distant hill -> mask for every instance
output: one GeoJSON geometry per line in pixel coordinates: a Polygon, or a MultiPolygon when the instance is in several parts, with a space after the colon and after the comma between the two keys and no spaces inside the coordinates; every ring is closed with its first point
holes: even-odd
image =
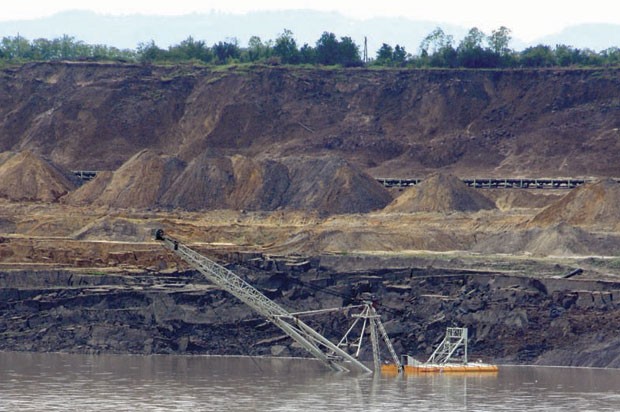
{"type": "Polygon", "coordinates": [[[339,36],[350,36],[358,45],[362,46],[366,35],[370,56],[374,56],[381,43],[404,45],[409,53],[417,53],[420,41],[438,25],[457,39],[464,36],[468,28],[428,21],[414,21],[404,18],[375,18],[363,21],[349,18],[337,13],[306,10],[255,12],[244,14],[228,14],[216,12],[175,16],[131,15],[122,16],[102,15],[87,11],[71,11],[59,13],[49,17],[33,20],[11,21],[0,22],[0,36],[15,36],[19,34],[29,39],[59,37],[66,34],[90,44],[104,44],[121,48],[135,49],[139,43],[153,41],[161,47],[177,44],[189,36],[206,41],[208,45],[234,37],[238,39],[241,45],[245,46],[251,36],[257,35],[264,41],[277,38],[284,29],[290,29],[301,47],[305,42],[313,46],[324,31],[332,32],[339,36]]]}
{"type": "MultiPolygon", "coordinates": [[[[338,13],[307,10],[267,11],[244,14],[231,14],[216,12],[178,16],[132,15],[117,16],[97,14],[93,12],[76,10],[59,13],[49,17],[32,20],[10,21],[0,21],[0,37],[21,35],[30,40],[38,38],[55,38],[66,34],[90,44],[104,44],[124,49],[135,49],[139,43],[145,43],[152,40],[161,47],[177,44],[189,36],[206,41],[208,45],[231,38],[237,38],[242,46],[246,46],[250,37],[256,35],[264,41],[276,38],[286,28],[292,31],[300,46],[306,43],[313,45],[324,31],[332,32],[339,36],[350,36],[358,45],[363,46],[364,37],[368,38],[369,57],[374,57],[382,43],[403,45],[409,53],[416,54],[422,39],[437,27],[454,36],[456,43],[465,36],[470,27],[462,27],[440,22],[422,21],[393,17],[379,17],[366,20],[353,19],[338,13]]],[[[618,46],[620,30],[620,25],[606,24],[586,24],[566,28],[559,33],[534,40],[528,43],[514,37],[510,47],[519,50],[535,44],[565,44],[580,48],[589,48],[598,51],[614,46],[618,46]]]]}
{"type": "Polygon", "coordinates": [[[597,51],[603,50],[612,47],[620,47],[620,25],[616,24],[584,24],[568,27],[556,34],[546,36],[538,40],[536,44],[540,43],[552,46],[559,44],[569,45],[581,49],[588,48],[597,51]]]}
{"type": "MultiPolygon", "coordinates": [[[[231,14],[216,12],[175,16],[139,15],[101,15],[93,12],[76,10],[59,13],[49,17],[32,20],[10,21],[0,22],[0,37],[21,35],[30,40],[38,38],[55,38],[66,34],[90,44],[104,44],[124,49],[135,49],[139,43],[145,43],[152,40],[161,47],[177,44],[189,36],[206,41],[208,45],[231,38],[237,38],[242,46],[246,46],[250,36],[258,36],[264,41],[277,38],[285,28],[291,30],[300,46],[306,43],[313,45],[324,31],[332,32],[339,36],[349,36],[361,47],[364,42],[364,36],[368,38],[369,57],[374,57],[382,43],[403,45],[409,53],[416,54],[422,39],[438,26],[453,36],[457,44],[470,28],[440,22],[420,21],[395,17],[380,17],[364,20],[353,19],[338,13],[307,10],[263,11],[244,14],[231,14]]],[[[590,48],[598,51],[616,45],[619,41],[620,25],[606,24],[589,24],[565,28],[559,33],[527,43],[514,37],[510,47],[520,50],[530,45],[542,44],[566,44],[581,48],[590,48]]]]}

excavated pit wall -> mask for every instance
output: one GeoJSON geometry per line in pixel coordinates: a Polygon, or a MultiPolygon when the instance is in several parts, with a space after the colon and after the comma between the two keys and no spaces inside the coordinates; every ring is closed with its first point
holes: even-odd
{"type": "Polygon", "coordinates": [[[399,70],[263,67],[257,66],[222,69],[168,65],[164,66],[83,62],[39,62],[0,70],[0,151],[30,150],[68,170],[115,170],[142,149],[177,156],[187,163],[211,149],[230,155],[243,155],[280,161],[283,157],[337,155],[377,177],[422,177],[439,170],[464,177],[522,176],[526,170],[529,177],[618,176],[620,147],[617,143],[620,113],[620,72],[618,68],[491,70],[399,70]]]}
{"type": "MultiPolygon", "coordinates": [[[[465,326],[469,328],[471,358],[502,363],[620,367],[620,283],[569,279],[542,278],[409,266],[406,260],[365,265],[374,269],[356,270],[356,263],[346,257],[330,257],[291,260],[244,254],[228,257],[234,261],[229,267],[284,307],[296,311],[356,304],[371,293],[378,299],[378,310],[398,353],[409,353],[424,361],[441,338],[447,326],[465,326]]],[[[52,351],[90,353],[277,355],[305,356],[301,349],[277,329],[234,298],[210,285],[195,272],[172,273],[110,274],[67,271],[0,271],[0,351],[52,351]]],[[[337,314],[305,320],[334,341],[341,337],[349,321],[337,314]]],[[[361,356],[367,361],[371,355],[369,348],[361,356]]]]}

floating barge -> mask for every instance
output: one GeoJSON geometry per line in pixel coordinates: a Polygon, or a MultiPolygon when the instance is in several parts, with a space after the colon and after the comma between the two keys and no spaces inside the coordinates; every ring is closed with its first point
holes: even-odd
{"type": "MultiPolygon", "coordinates": [[[[452,364],[431,364],[421,363],[418,365],[404,365],[402,371],[405,374],[447,373],[496,373],[500,370],[497,365],[482,363],[452,364]]],[[[381,365],[381,373],[387,375],[394,375],[398,374],[398,366],[393,364],[381,365]]]]}
{"type": "MultiPolygon", "coordinates": [[[[468,362],[467,357],[467,339],[468,335],[467,328],[462,328],[448,327],[444,339],[426,362],[421,362],[409,355],[404,355],[402,363],[402,372],[406,374],[445,373],[496,373],[500,370],[497,365],[479,362],[468,362]]],[[[381,372],[388,375],[399,374],[399,365],[393,364],[386,364],[381,366],[381,372]]]]}

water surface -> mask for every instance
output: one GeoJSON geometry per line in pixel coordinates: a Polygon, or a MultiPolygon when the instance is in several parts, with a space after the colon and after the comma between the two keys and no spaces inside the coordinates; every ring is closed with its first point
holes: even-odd
{"type": "Polygon", "coordinates": [[[230,357],[173,356],[84,355],[0,352],[0,411],[287,411],[397,411],[424,410],[447,411],[490,411],[513,410],[545,411],[562,410],[597,411],[620,411],[620,370],[502,366],[499,373],[472,375],[432,374],[393,377],[341,374],[325,371],[320,364],[312,360],[235,358],[230,357]]]}

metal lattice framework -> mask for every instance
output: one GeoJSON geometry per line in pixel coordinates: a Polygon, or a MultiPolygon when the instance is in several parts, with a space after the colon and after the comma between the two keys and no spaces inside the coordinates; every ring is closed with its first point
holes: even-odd
{"type": "Polygon", "coordinates": [[[428,360],[426,364],[444,364],[448,363],[452,360],[460,363],[467,364],[467,346],[468,332],[467,328],[448,327],[446,330],[446,334],[441,344],[437,347],[428,360]],[[463,347],[463,353],[457,353],[458,347],[463,347]]]}
{"type": "Polygon", "coordinates": [[[306,350],[332,370],[339,371],[371,373],[372,371],[359,361],[323,336],[298,318],[271,300],[251,285],[229,270],[164,234],[163,230],[159,229],[155,234],[156,239],[164,242],[164,245],[197,270],[210,281],[240,300],[262,315],[297,342],[306,350]]]}
{"type": "Polygon", "coordinates": [[[380,347],[380,338],[384,343],[395,365],[401,370],[402,366],[400,361],[393,347],[383,324],[372,302],[365,302],[361,313],[356,315],[351,315],[355,320],[345,334],[338,344],[339,347],[351,348],[355,349],[355,357],[359,356],[363,342],[364,335],[367,328],[370,330],[370,338],[372,347],[374,367],[375,371],[380,371],[381,366],[380,347]],[[359,337],[352,339],[349,337],[361,321],[359,337]]]}

